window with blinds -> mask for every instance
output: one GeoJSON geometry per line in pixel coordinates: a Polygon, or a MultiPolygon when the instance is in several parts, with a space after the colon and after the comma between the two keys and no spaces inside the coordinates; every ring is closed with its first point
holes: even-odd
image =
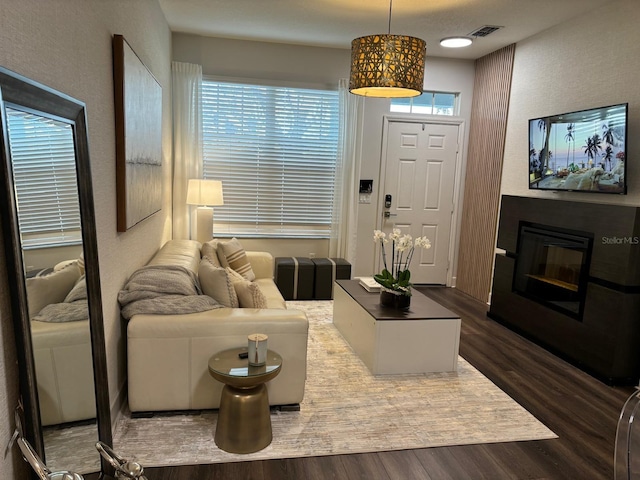
{"type": "Polygon", "coordinates": [[[82,243],[81,225],[76,175],[75,154],[73,132],[70,125],[59,121],[8,107],[6,110],[18,214],[23,247],[33,248],[82,243]]]}
{"type": "Polygon", "coordinates": [[[221,82],[205,80],[203,84],[203,140],[204,178],[222,180],[225,206],[214,207],[214,231],[216,236],[265,237],[303,237],[326,238],[330,235],[338,145],[339,119],[339,99],[337,91],[330,91],[221,82]]]}

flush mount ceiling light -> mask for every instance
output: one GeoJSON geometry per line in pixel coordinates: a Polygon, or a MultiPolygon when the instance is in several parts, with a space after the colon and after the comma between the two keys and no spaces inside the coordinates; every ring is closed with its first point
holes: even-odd
{"type": "Polygon", "coordinates": [[[424,79],[424,74],[426,51],[426,44],[424,40],[415,37],[390,34],[391,26],[391,20],[392,0],[390,0],[388,33],[360,37],[353,40],[351,46],[351,64],[349,90],[353,94],[371,97],[413,97],[422,94],[424,79]]]}
{"type": "Polygon", "coordinates": [[[460,48],[468,46],[472,44],[473,40],[469,37],[464,37],[459,36],[455,37],[447,37],[440,40],[440,45],[444,47],[451,48],[460,48]]]}

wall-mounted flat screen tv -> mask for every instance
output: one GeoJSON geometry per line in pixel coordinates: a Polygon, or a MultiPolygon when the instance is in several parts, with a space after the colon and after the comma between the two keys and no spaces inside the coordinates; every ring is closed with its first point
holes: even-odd
{"type": "Polygon", "coordinates": [[[529,120],[529,189],[573,191],[620,194],[627,194],[626,167],[627,162],[626,155],[627,121],[628,104],[621,104],[533,119],[529,120]]]}

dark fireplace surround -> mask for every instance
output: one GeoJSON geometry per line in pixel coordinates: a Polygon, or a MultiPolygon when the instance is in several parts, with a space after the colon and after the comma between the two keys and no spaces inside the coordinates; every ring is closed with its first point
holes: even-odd
{"type": "Polygon", "coordinates": [[[616,385],[636,385],[640,378],[640,208],[636,207],[526,197],[502,196],[497,246],[505,252],[496,254],[490,310],[488,316],[528,338],[606,383],[616,385]]]}

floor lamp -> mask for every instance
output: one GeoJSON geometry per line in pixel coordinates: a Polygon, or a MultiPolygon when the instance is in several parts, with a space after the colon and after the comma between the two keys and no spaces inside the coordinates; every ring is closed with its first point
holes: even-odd
{"type": "Polygon", "coordinates": [[[195,224],[196,226],[195,239],[201,243],[205,243],[213,238],[213,206],[219,206],[224,204],[223,197],[222,182],[217,180],[190,179],[188,183],[187,200],[187,205],[197,205],[198,207],[195,212],[195,224]]]}

